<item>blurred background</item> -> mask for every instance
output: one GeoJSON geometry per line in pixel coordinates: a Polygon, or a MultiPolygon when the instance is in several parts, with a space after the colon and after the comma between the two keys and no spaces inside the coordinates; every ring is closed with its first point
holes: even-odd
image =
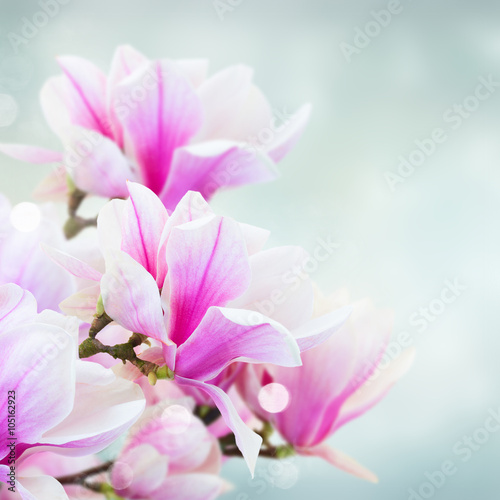
{"type": "MultiPolygon", "coordinates": [[[[355,300],[369,295],[378,306],[392,308],[396,314],[395,336],[406,331],[419,351],[413,368],[380,405],[333,436],[331,443],[379,474],[380,485],[367,484],[316,459],[293,459],[281,464],[261,460],[254,481],[241,461],[230,461],[223,474],[235,487],[225,498],[242,500],[317,498],[390,500],[427,498],[496,500],[500,489],[500,432],[481,432],[491,411],[500,412],[498,301],[500,297],[500,242],[497,221],[500,210],[500,83],[500,18],[500,3],[489,0],[462,1],[360,0],[182,0],[106,0],[64,0],[58,13],[28,41],[13,48],[11,33],[21,34],[24,17],[30,20],[41,9],[37,1],[0,1],[0,142],[18,142],[56,148],[60,145],[43,120],[37,92],[48,77],[60,72],[53,57],[71,53],[91,59],[107,71],[115,46],[128,42],[152,58],[208,57],[212,72],[241,61],[255,68],[255,80],[275,109],[291,112],[307,101],[313,104],[312,119],[300,143],[280,165],[280,181],[221,193],[214,198],[215,210],[272,230],[271,244],[299,244],[312,252],[321,239],[335,241],[338,249],[312,274],[326,294],[347,286],[355,300]],[[429,478],[447,459],[455,463],[455,472],[440,486],[433,486],[429,478]],[[416,153],[418,140],[427,144],[436,128],[446,137],[428,155],[416,153]],[[454,303],[440,305],[439,300],[448,279],[458,289],[454,303]],[[481,101],[473,97],[481,81],[491,82],[481,101]],[[419,308],[430,306],[436,312],[426,320],[419,308]],[[422,164],[406,170],[399,164],[408,159],[422,164]],[[456,454],[457,446],[471,449],[470,456],[456,454]],[[391,8],[390,18],[376,15],[391,8]]],[[[0,157],[0,189],[14,204],[29,199],[33,188],[51,167],[26,164],[0,157]]]]}

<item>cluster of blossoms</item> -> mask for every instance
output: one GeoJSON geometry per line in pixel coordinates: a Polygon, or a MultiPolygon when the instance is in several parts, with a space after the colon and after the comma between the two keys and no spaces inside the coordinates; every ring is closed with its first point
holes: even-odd
{"type": "Polygon", "coordinates": [[[252,475],[259,455],[278,460],[294,454],[319,457],[348,472],[374,482],[377,477],[354,460],[325,443],[335,431],[376,404],[412,363],[411,350],[379,369],[391,335],[391,314],[364,300],[349,305],[345,290],[325,298],[305,274],[292,281],[282,278],[310,258],[300,247],[266,248],[268,231],[214,213],[208,202],[217,189],[270,180],[277,176],[275,164],[287,154],[303,131],[310,111],[307,105],[291,116],[277,118],[259,89],[252,84],[252,71],[244,66],[231,67],[208,77],[206,60],[151,61],[129,46],[117,49],[108,77],[90,62],[73,56],[58,59],[64,74],[49,80],[40,96],[47,121],[62,141],[62,152],[15,144],[0,144],[1,151],[20,160],[58,165],[36,190],[37,197],[53,201],[67,200],[69,217],[63,230],[47,206],[42,206],[40,225],[26,233],[12,226],[12,210],[6,198],[0,196],[0,402],[0,499],[48,500],[86,497],[100,499],[215,499],[231,486],[220,475],[223,460],[242,456],[252,475]],[[110,198],[93,220],[78,215],[81,203],[90,195],[110,198]],[[265,301],[273,306],[263,316],[260,305],[265,301]]]}

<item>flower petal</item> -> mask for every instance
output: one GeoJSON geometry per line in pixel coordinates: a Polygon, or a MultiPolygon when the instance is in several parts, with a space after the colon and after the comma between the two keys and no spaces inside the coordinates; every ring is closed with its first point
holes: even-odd
{"type": "Polygon", "coordinates": [[[208,204],[199,193],[192,191],[188,191],[180,201],[166,223],[162,232],[158,249],[158,255],[157,283],[161,286],[163,285],[168,269],[166,258],[166,250],[169,238],[173,227],[205,217],[214,213],[208,204]]]}
{"type": "Polygon", "coordinates": [[[290,119],[286,124],[282,125],[281,130],[277,132],[273,141],[266,149],[269,156],[276,162],[281,161],[293,147],[299,139],[303,132],[308,122],[311,110],[311,106],[307,104],[299,109],[290,119]]]}
{"type": "Polygon", "coordinates": [[[46,244],[42,243],[41,246],[45,253],[56,263],[73,275],[79,278],[95,281],[100,281],[102,274],[88,264],[75,257],[68,254],[46,244]]]}
{"type": "Polygon", "coordinates": [[[63,97],[61,95],[61,104],[65,104],[68,108],[72,124],[81,126],[96,131],[105,136],[110,137],[111,135],[110,126],[107,119],[105,102],[106,90],[106,76],[99,68],[89,61],[80,57],[72,56],[63,56],[56,58],[59,64],[69,85],[67,87],[67,93],[68,101],[62,101],[63,97]]]}
{"type": "Polygon", "coordinates": [[[181,377],[176,375],[176,380],[179,385],[185,385],[195,387],[207,393],[212,399],[219,410],[226,423],[235,435],[236,443],[246,462],[253,477],[257,460],[262,442],[262,438],[250,429],[243,421],[237,412],[232,402],[227,394],[219,388],[210,384],[181,377]]]}
{"type": "MultiPolygon", "coordinates": [[[[121,248],[143,266],[156,279],[158,250],[163,229],[168,219],[167,210],[156,195],[146,187],[136,183],[127,183],[130,197],[127,202],[122,230],[122,241],[121,248]]],[[[163,287],[163,280],[158,285],[163,287]]]]}
{"type": "Polygon", "coordinates": [[[115,377],[112,371],[92,362],[78,361],[78,375],[76,387],[75,403],[69,416],[58,425],[50,429],[39,442],[41,445],[48,444],[69,450],[69,454],[78,455],[97,453],[110,444],[127,430],[141,415],[145,407],[145,400],[141,389],[137,384],[115,377]]]}
{"type": "Polygon", "coordinates": [[[273,163],[267,155],[257,150],[252,149],[244,144],[221,140],[216,140],[194,144],[178,148],[173,155],[171,170],[164,188],[159,196],[169,209],[174,207],[188,190],[199,191],[206,200],[210,199],[217,190],[224,187],[234,187],[252,183],[266,182],[275,179],[278,175],[273,163]]]}
{"type": "Polygon", "coordinates": [[[265,315],[270,317],[290,329],[296,328],[312,317],[314,294],[311,280],[306,275],[305,279],[300,279],[299,275],[293,274],[293,270],[297,268],[301,269],[308,258],[307,252],[299,247],[284,246],[256,253],[249,258],[252,271],[252,280],[250,286],[244,294],[230,304],[230,307],[256,310],[265,315]]]}
{"type": "Polygon", "coordinates": [[[338,420],[335,424],[335,429],[339,428],[353,419],[363,414],[379,402],[388,392],[392,387],[410,368],[413,362],[415,355],[415,348],[410,348],[404,352],[385,369],[376,369],[374,378],[370,378],[353,394],[347,399],[341,409],[338,420]]]}
{"type": "Polygon", "coordinates": [[[298,448],[297,450],[300,454],[308,456],[315,456],[323,459],[342,470],[355,476],[373,483],[378,483],[378,479],[377,476],[353,459],[342,452],[331,448],[326,443],[312,448],[298,448]]]}
{"type": "MultiPolygon", "coordinates": [[[[142,66],[118,85],[116,91],[118,99],[128,100],[140,91],[141,99],[117,112],[127,134],[133,154],[141,170],[144,184],[157,193],[162,189],[168,174],[173,154],[176,148],[185,145],[201,126],[202,116],[201,103],[193,88],[174,63],[167,61],[156,61],[142,66]]],[[[130,148],[126,140],[126,151],[130,148]]]]}
{"type": "Polygon", "coordinates": [[[80,128],[74,127],[68,133],[68,143],[64,157],[64,163],[76,186],[86,192],[105,197],[128,197],[128,191],[126,185],[126,180],[135,180],[138,176],[132,169],[128,161],[115,142],[95,131],[91,131],[80,128]]]}
{"type": "MultiPolygon", "coordinates": [[[[19,443],[34,444],[41,438],[42,434],[56,425],[68,415],[73,407],[75,380],[74,376],[75,356],[75,345],[70,335],[59,327],[45,324],[28,323],[24,325],[2,331],[0,335],[0,366],[2,366],[2,376],[0,380],[0,407],[6,409],[0,417],[0,438],[3,443],[8,441],[7,410],[7,402],[9,391],[15,390],[16,437],[19,443]]],[[[8,450],[4,446],[0,457],[4,457],[8,450]]]]}
{"type": "Polygon", "coordinates": [[[169,476],[162,484],[160,488],[150,494],[150,500],[213,500],[218,497],[223,492],[226,482],[220,477],[213,474],[191,473],[189,474],[175,475],[169,476]]]}
{"type": "Polygon", "coordinates": [[[35,146],[16,144],[0,144],[0,152],[1,152],[15,159],[30,163],[41,164],[57,162],[61,162],[63,157],[63,153],[35,146]]]}
{"type": "Polygon", "coordinates": [[[164,323],[159,291],[154,279],[143,267],[127,254],[123,252],[113,252],[111,261],[101,281],[101,292],[105,309],[108,315],[121,325],[130,331],[140,333],[169,344],[164,323]]]}
{"type": "Polygon", "coordinates": [[[352,307],[346,306],[327,314],[313,319],[303,324],[299,327],[292,331],[292,333],[300,348],[302,353],[323,343],[345,323],[349,317],[352,311],[352,307]]]}
{"type": "Polygon", "coordinates": [[[34,319],[37,312],[37,306],[36,301],[32,294],[16,284],[10,283],[0,286],[0,326],[3,331],[10,327],[14,326],[23,322],[28,322],[34,319]]]}
{"type": "Polygon", "coordinates": [[[83,289],[64,300],[59,305],[61,310],[65,315],[74,316],[87,323],[92,323],[96,309],[97,304],[100,293],[100,288],[99,283],[83,289]]]}
{"type": "Polygon", "coordinates": [[[68,186],[66,168],[62,165],[60,165],[56,168],[52,169],[50,173],[40,181],[38,185],[35,188],[32,195],[34,199],[40,202],[45,202],[49,201],[56,202],[67,202],[68,192],[68,186]]]}
{"type": "Polygon", "coordinates": [[[120,250],[122,241],[122,227],[125,214],[126,205],[126,201],[116,199],[109,202],[100,210],[97,221],[97,228],[100,248],[105,257],[111,251],[120,250]]]}
{"type": "Polygon", "coordinates": [[[122,104],[116,97],[116,86],[148,60],[144,55],[129,45],[122,45],[117,48],[112,59],[111,68],[107,84],[107,109],[114,138],[119,147],[123,148],[123,130],[122,125],[116,114],[116,108],[122,104]]]}
{"type": "Polygon", "coordinates": [[[68,500],[68,497],[63,487],[55,478],[48,476],[35,476],[31,477],[21,477],[17,485],[17,489],[23,500],[68,500]]]}
{"type": "Polygon", "coordinates": [[[210,306],[224,306],[231,300],[242,294],[246,289],[250,281],[250,271],[245,243],[239,225],[233,220],[216,216],[211,216],[184,224],[173,228],[167,246],[168,279],[170,287],[170,323],[169,330],[171,339],[178,345],[182,344],[194,331],[210,306]]]}
{"type": "Polygon", "coordinates": [[[256,312],[234,309],[211,307],[206,314],[197,328],[185,343],[179,346],[175,372],[184,377],[204,381],[210,380],[217,376],[223,369],[236,360],[258,363],[271,363],[276,365],[292,367],[301,365],[300,353],[297,345],[289,331],[280,324],[269,319],[256,312]]]}
{"type": "Polygon", "coordinates": [[[205,118],[203,124],[203,128],[199,131],[194,140],[198,142],[216,139],[231,138],[231,127],[234,121],[248,96],[251,86],[251,82],[253,75],[253,71],[250,67],[243,65],[237,65],[225,69],[213,75],[199,87],[198,92],[203,106],[205,118]]]}

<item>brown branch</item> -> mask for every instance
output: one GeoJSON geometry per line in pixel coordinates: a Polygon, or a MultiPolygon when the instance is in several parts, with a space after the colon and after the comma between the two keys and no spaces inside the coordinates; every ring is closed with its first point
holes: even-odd
{"type": "Polygon", "coordinates": [[[68,484],[74,484],[81,485],[87,487],[85,483],[89,477],[101,474],[109,471],[114,462],[110,461],[105,463],[86,470],[76,474],[67,475],[62,477],[56,478],[59,483],[63,485],[68,484]]]}

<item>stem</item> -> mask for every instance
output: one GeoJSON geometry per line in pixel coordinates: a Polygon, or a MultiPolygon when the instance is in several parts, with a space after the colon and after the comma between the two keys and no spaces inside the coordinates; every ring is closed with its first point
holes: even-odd
{"type": "Polygon", "coordinates": [[[109,471],[113,464],[114,463],[110,461],[92,468],[86,470],[76,474],[68,475],[57,478],[57,481],[63,485],[66,484],[76,484],[81,485],[87,487],[86,482],[89,477],[101,474],[109,471]]]}
{"type": "Polygon", "coordinates": [[[98,333],[106,326],[114,320],[110,317],[104,312],[98,316],[95,317],[90,328],[89,333],[89,337],[94,338],[95,338],[98,333]]]}
{"type": "Polygon", "coordinates": [[[80,233],[84,228],[97,225],[97,218],[86,219],[77,215],[77,212],[83,201],[87,195],[87,193],[76,188],[73,188],[69,196],[68,203],[68,213],[69,217],[64,226],[64,233],[67,239],[71,239],[80,233]]]}
{"type": "MultiPolygon", "coordinates": [[[[268,446],[260,449],[259,456],[264,457],[276,459],[282,459],[291,456],[295,455],[295,451],[292,445],[286,445],[272,446],[268,446]]],[[[222,452],[224,456],[233,457],[241,457],[242,455],[241,451],[235,446],[230,446],[232,447],[223,448],[222,452]]]]}
{"type": "Polygon", "coordinates": [[[88,227],[93,227],[97,226],[97,218],[86,219],[76,215],[69,218],[64,225],[63,229],[66,239],[71,239],[76,236],[84,229],[88,227]]]}
{"type": "Polygon", "coordinates": [[[215,407],[211,407],[208,405],[197,405],[193,413],[200,418],[206,426],[208,426],[217,420],[221,417],[220,411],[215,407]]]}
{"type": "Polygon", "coordinates": [[[96,338],[88,337],[79,345],[79,357],[83,359],[94,355],[98,353],[106,353],[112,356],[113,358],[122,360],[124,363],[128,361],[138,368],[143,374],[147,376],[151,373],[157,373],[160,368],[161,367],[151,362],[140,359],[135,352],[133,343],[128,342],[123,344],[118,344],[114,346],[105,345],[96,338]]]}

